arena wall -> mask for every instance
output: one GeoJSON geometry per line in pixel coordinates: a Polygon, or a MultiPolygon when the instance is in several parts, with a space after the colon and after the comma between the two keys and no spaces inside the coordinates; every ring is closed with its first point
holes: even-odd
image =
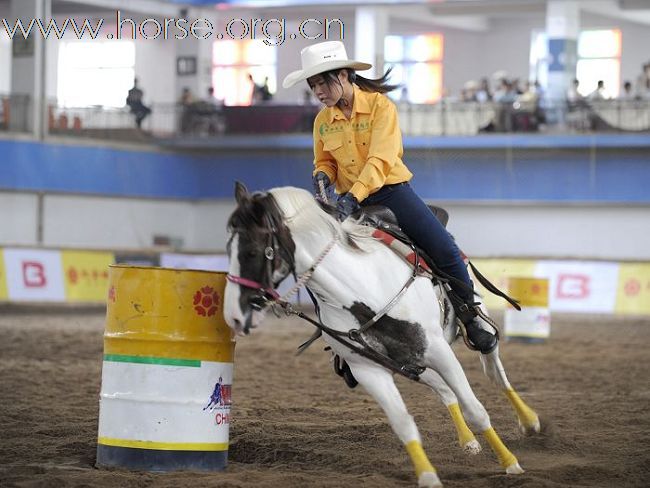
{"type": "MultiPolygon", "coordinates": [[[[10,140],[0,140],[0,154],[5,155],[0,173],[0,219],[10,224],[0,227],[0,245],[37,245],[99,249],[139,249],[153,246],[156,236],[165,237],[181,249],[192,251],[217,251],[225,249],[225,223],[233,208],[233,182],[240,179],[253,191],[284,185],[310,187],[311,157],[308,137],[295,137],[284,140],[236,139],[221,147],[136,150],[10,140]]],[[[650,217],[650,136],[535,137],[410,138],[405,141],[408,163],[415,174],[414,189],[428,201],[446,206],[451,212],[450,228],[467,254],[477,257],[522,257],[630,260],[650,260],[650,235],[646,230],[650,217]]]]}

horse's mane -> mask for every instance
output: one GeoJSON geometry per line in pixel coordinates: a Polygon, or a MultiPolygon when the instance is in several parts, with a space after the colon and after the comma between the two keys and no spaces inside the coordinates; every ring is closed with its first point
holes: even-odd
{"type": "Polygon", "coordinates": [[[308,191],[294,187],[280,187],[269,190],[284,217],[285,223],[293,232],[308,232],[320,234],[330,237],[337,235],[341,243],[350,247],[370,252],[371,245],[377,240],[372,236],[373,228],[357,224],[354,220],[349,218],[342,223],[324,210],[308,191]]]}

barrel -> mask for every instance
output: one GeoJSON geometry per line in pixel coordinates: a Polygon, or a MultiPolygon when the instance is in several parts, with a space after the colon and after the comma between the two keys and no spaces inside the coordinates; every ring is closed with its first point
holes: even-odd
{"type": "Polygon", "coordinates": [[[115,466],[149,471],[200,470],[223,470],[227,465],[234,349],[234,337],[223,319],[223,301],[226,273],[117,265],[110,267],[99,414],[97,453],[97,467],[115,466]]]}
{"type": "Polygon", "coordinates": [[[510,306],[504,311],[504,326],[506,338],[530,342],[542,342],[548,339],[550,335],[550,320],[548,286],[548,279],[544,278],[520,277],[509,277],[508,282],[508,294],[519,302],[521,306],[521,311],[516,310],[510,306]]]}

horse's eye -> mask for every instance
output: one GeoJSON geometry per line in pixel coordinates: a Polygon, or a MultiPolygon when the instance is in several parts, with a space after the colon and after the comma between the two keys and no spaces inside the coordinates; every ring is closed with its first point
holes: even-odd
{"type": "Polygon", "coordinates": [[[246,253],[248,258],[254,258],[258,256],[258,251],[256,250],[251,250],[246,253]]]}

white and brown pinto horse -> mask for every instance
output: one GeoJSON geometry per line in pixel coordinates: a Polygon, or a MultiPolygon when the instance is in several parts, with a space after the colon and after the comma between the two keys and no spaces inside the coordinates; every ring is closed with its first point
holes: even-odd
{"type": "MultiPolygon", "coordinates": [[[[224,313],[227,324],[239,334],[247,334],[263,321],[267,300],[278,298],[274,288],[295,269],[299,281],[306,282],[318,302],[321,322],[342,335],[324,333],[324,339],[338,355],[347,362],[355,378],[374,398],[385,412],[392,428],[404,445],[414,465],[419,487],[442,486],[438,476],[422,448],[420,434],[394,382],[394,371],[356,352],[340,339],[350,330],[357,329],[393,300],[412,275],[413,268],[388,247],[371,236],[372,229],[349,219],[341,223],[325,211],[306,190],[291,187],[277,188],[264,193],[251,194],[238,182],[236,189],[237,207],[229,221],[229,279],[225,293],[224,313]]],[[[420,365],[419,380],[437,392],[448,409],[456,427],[460,444],[467,453],[480,452],[480,445],[472,432],[481,432],[507,474],[523,473],[517,459],[503,443],[492,426],[486,410],[474,394],[463,370],[450,345],[456,339],[458,332],[455,320],[445,320],[444,289],[425,277],[417,277],[387,313],[376,323],[363,331],[363,343],[398,364],[420,365]]],[[[496,348],[492,353],[480,356],[484,373],[506,394],[517,414],[521,430],[527,433],[540,432],[538,415],[524,403],[509,383],[496,348]]]]}

